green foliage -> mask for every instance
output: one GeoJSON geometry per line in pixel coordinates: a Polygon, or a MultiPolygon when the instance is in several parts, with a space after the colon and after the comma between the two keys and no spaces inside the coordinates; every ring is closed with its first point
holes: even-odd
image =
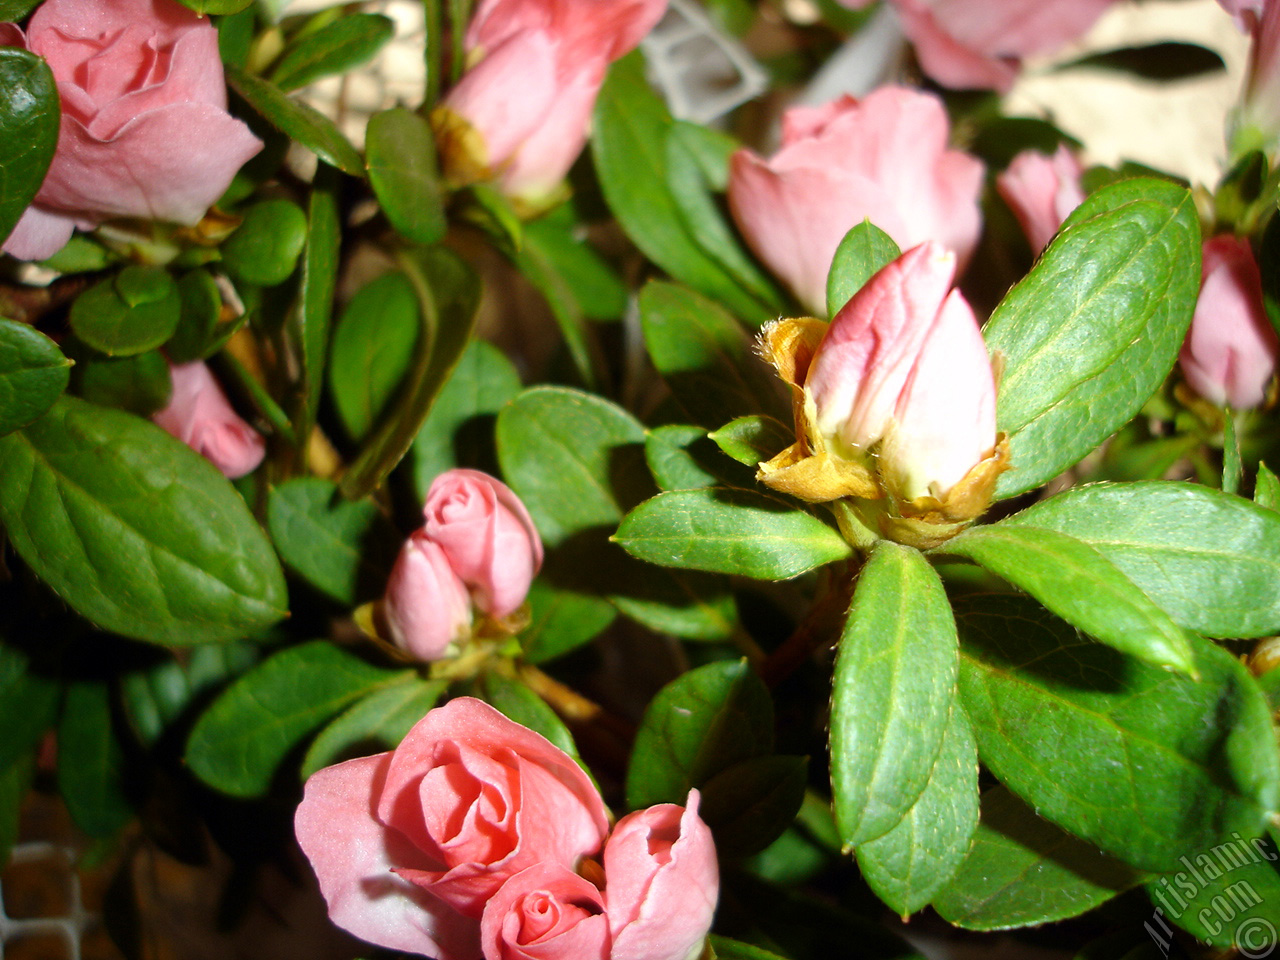
{"type": "Polygon", "coordinates": [[[565,725],[550,707],[526,685],[516,680],[491,672],[483,678],[482,685],[485,700],[515,722],[540,734],[571,757],[578,758],[578,752],[571,733],[565,725]]]}
{"type": "Polygon", "coordinates": [[[431,244],[442,240],[447,229],[434,140],[429,124],[418,115],[401,106],[374,114],[369,121],[366,137],[366,163],[370,183],[383,211],[394,228],[407,239],[416,243],[431,244]]]}
{"type": "Polygon", "coordinates": [[[77,826],[94,836],[103,837],[113,834],[132,818],[133,810],[126,793],[126,776],[124,751],[115,732],[112,716],[110,688],[104,681],[80,680],[68,685],[63,712],[58,728],[58,788],[77,826]]]}
{"type": "Polygon", "coordinates": [[[152,662],[126,672],[120,679],[121,701],[131,729],[141,744],[150,747],[204,704],[207,695],[249,669],[260,659],[261,648],[246,642],[231,642],[194,648],[180,662],[175,656],[163,656],[152,662]]]}
{"type": "Polygon", "coordinates": [[[301,775],[305,778],[323,767],[357,755],[367,755],[372,749],[393,750],[408,732],[438,701],[447,686],[445,681],[420,679],[414,676],[406,676],[403,680],[378,688],[352,705],[323,728],[310,745],[302,762],[301,775]]]}
{"type": "Polygon", "coordinates": [[[394,35],[394,22],[386,16],[366,13],[350,13],[313,31],[305,33],[289,46],[277,62],[268,79],[284,92],[288,93],[321,78],[351,70],[370,60],[394,35]]]}
{"type": "Polygon", "coordinates": [[[221,326],[222,299],[217,283],[207,270],[198,268],[187,272],[177,281],[180,298],[180,316],[178,328],[166,345],[166,353],[172,362],[179,364],[206,358],[217,351],[238,325],[233,323],[221,326]]]}
{"type": "MultiPolygon", "coordinates": [[[[37,55],[15,47],[2,47],[0,51],[0,242],[7,238],[39,190],[56,148],[60,118],[60,103],[53,75],[46,62],[37,55]]],[[[0,7],[0,21],[19,19],[33,5],[23,0],[9,0],[0,7]]]]}
{"type": "Polygon", "coordinates": [[[168,363],[160,352],[154,350],[127,357],[112,357],[83,353],[77,355],[72,377],[77,394],[91,403],[123,409],[142,417],[148,417],[166,406],[172,394],[172,379],[168,363]]]}
{"type": "Polygon", "coordinates": [[[834,317],[874,274],[900,255],[901,251],[892,238],[865,219],[847,233],[836,250],[827,282],[827,307],[829,316],[834,317]]]}
{"type": "Polygon", "coordinates": [[[528,597],[531,607],[531,622],[520,634],[524,657],[532,663],[546,662],[571,651],[589,642],[609,627],[616,617],[616,608],[606,600],[576,591],[555,588],[542,581],[535,581],[528,597]]]}
{"type": "Polygon", "coordinates": [[[32,670],[30,658],[25,651],[8,643],[0,643],[0,723],[6,734],[0,741],[0,769],[7,769],[19,762],[23,755],[30,751],[45,731],[55,723],[61,695],[61,684],[54,678],[32,670]]]}
{"type": "Polygon", "coordinates": [[[47,411],[68,386],[70,362],[54,342],[30,326],[0,318],[0,435],[9,433],[30,423],[47,411]]]}
{"type": "Polygon", "coordinates": [[[233,14],[249,6],[252,0],[181,0],[183,4],[202,16],[208,14],[233,14]]]}
{"type": "Polygon", "coordinates": [[[70,318],[71,328],[84,343],[109,356],[131,356],[162,346],[176,330],[181,312],[181,299],[178,288],[166,270],[133,265],[91,287],[78,297],[72,306],[70,318]]]}
{"type": "Polygon", "coordinates": [[[301,401],[294,415],[297,436],[304,439],[309,436],[318,409],[330,331],[333,304],[340,267],[339,256],[341,241],[338,204],[339,175],[334,168],[321,162],[316,172],[308,202],[306,239],[301,256],[301,283],[294,309],[290,318],[297,335],[301,365],[301,401]]]}
{"type": "Polygon", "coordinates": [[[308,226],[306,214],[293,202],[282,199],[270,199],[253,204],[243,212],[243,222],[222,246],[223,264],[232,276],[245,283],[262,286],[274,286],[286,280],[293,272],[307,240],[308,226]]]}

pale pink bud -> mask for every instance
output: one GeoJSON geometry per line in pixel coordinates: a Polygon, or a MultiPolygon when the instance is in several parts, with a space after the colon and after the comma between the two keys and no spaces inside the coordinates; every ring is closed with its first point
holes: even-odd
{"type": "Polygon", "coordinates": [[[1021,151],[996,178],[996,188],[1017,218],[1033,251],[1038,253],[1047,247],[1064,220],[1085,198],[1081,180],[1084,170],[1076,155],[1064,144],[1060,144],[1052,157],[1033,150],[1021,151]]]}
{"type": "Polygon", "coordinates": [[[453,469],[438,476],[429,488],[424,509],[426,536],[440,545],[457,576],[470,588],[477,608],[495,619],[505,617],[520,607],[543,560],[541,539],[525,506],[509,487],[485,473],[468,469],[453,469]]]}
{"type": "Polygon", "coordinates": [[[861,101],[845,96],[821,108],[791,108],[783,117],[783,146],[768,161],[744,149],[736,152],[731,160],[727,202],[744,238],[763,262],[790,287],[805,308],[818,316],[826,315],[826,282],[834,255],[846,232],[867,218],[904,248],[934,239],[955,252],[963,264],[971,255],[982,227],[979,200],[983,177],[982,163],[968,154],[948,148],[949,122],[939,99],[905,87],[879,88],[861,101]]]}
{"type": "Polygon", "coordinates": [[[879,469],[897,497],[912,499],[927,493],[940,498],[993,448],[996,439],[994,378],[977,320],[959,292],[949,290],[955,271],[955,256],[933,242],[911,249],[876,274],[834,318],[811,363],[805,385],[811,423],[830,453],[854,459],[867,457],[875,445],[880,442],[879,469]]]}
{"type": "Polygon", "coordinates": [[[1237,15],[1238,22],[1247,24],[1251,34],[1249,62],[1241,104],[1232,120],[1232,151],[1237,157],[1247,150],[1272,148],[1280,134],[1280,1],[1268,0],[1263,3],[1242,6],[1237,15]]]}
{"type": "Polygon", "coordinates": [[[422,531],[413,533],[402,547],[389,577],[383,610],[391,641],[419,661],[429,662],[442,658],[451,643],[464,639],[469,635],[472,623],[471,599],[467,588],[454,571],[444,551],[422,531]]]}
{"type": "Polygon", "coordinates": [[[1278,343],[1265,311],[1259,270],[1248,241],[1224,234],[1203,243],[1202,284],[1191,326],[1178,359],[1185,379],[1198,393],[1215,404],[1246,410],[1262,403],[1276,370],[1278,343]]]}
{"type": "Polygon", "coordinates": [[[168,405],[151,417],[156,424],[206,458],[225,475],[233,479],[252,472],[261,462],[265,454],[265,444],[261,435],[235,413],[223,391],[204,362],[196,362],[171,366],[172,392],[168,405]]]}
{"type": "Polygon", "coordinates": [[[701,952],[714,915],[720,888],[715,846],[710,830],[698,815],[699,793],[691,790],[685,807],[666,803],[627,815],[618,822],[605,847],[606,904],[614,942],[610,960],[694,960],[701,952]]]}
{"type": "MultiPolygon", "coordinates": [[[[610,953],[610,931],[601,893],[594,885],[562,864],[551,862],[533,866],[509,879],[486,904],[481,921],[481,944],[485,960],[612,960],[618,955],[610,953]]],[[[662,960],[655,955],[650,960],[662,960]]]]}

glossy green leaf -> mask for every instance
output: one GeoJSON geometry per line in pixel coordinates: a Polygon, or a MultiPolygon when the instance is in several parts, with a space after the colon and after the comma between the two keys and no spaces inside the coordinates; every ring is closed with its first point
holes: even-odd
{"type": "Polygon", "coordinates": [[[275,127],[326,162],[352,176],[361,178],[365,175],[363,162],[359,154],[332,121],[314,109],[290,97],[270,82],[249,74],[234,66],[228,65],[226,71],[228,83],[252,107],[275,127]]]}
{"type": "Polygon", "coordinates": [[[521,392],[520,376],[514,366],[498,348],[485,341],[472,339],[439,392],[413,443],[410,453],[415,488],[420,501],[424,501],[431,483],[440,473],[458,466],[468,466],[496,472],[493,434],[498,411],[521,392]]]}
{"type": "Polygon", "coordinates": [[[113,727],[110,688],[104,681],[75,681],[68,685],[62,717],[58,727],[58,788],[76,825],[95,837],[111,836],[131,819],[134,811],[126,793],[124,752],[113,727]]]}
{"type": "Polygon", "coordinates": [[[393,671],[374,667],[326,641],[314,641],[279,652],[236,681],[201,715],[188,741],[184,758],[191,770],[207,784],[237,797],[257,797],[267,791],[282,759],[323,722],[357,700],[385,686],[404,681],[412,671],[393,671]]]}
{"type": "Polygon", "coordinates": [[[1196,645],[1199,682],[1144,663],[1079,637],[1073,629],[1025,598],[991,596],[968,599],[956,607],[962,650],[959,691],[973,726],[982,760],[998,778],[1052,822],[1141,870],[1176,870],[1179,857],[1213,845],[1218,837],[1235,829],[1248,836],[1257,831],[1280,802],[1280,760],[1267,705],[1255,681],[1232,655],[1207,642],[1196,645]]]}
{"type": "Polygon", "coordinates": [[[183,4],[201,15],[214,14],[230,14],[235,13],[249,6],[252,0],[180,0],[183,4]]]}
{"type": "Polygon", "coordinates": [[[370,183],[386,216],[396,231],[413,242],[431,244],[442,241],[447,228],[434,139],[430,126],[421,116],[403,107],[395,107],[375,114],[369,120],[366,137],[366,162],[370,183]]]}
{"type": "Polygon", "coordinates": [[[807,782],[808,757],[770,755],[747,759],[731,766],[707,780],[700,789],[699,815],[713,831],[718,857],[734,858],[759,852],[776,840],[794,819],[803,801],[807,782]]]}
{"type": "Polygon", "coordinates": [[[715,446],[708,438],[705,429],[695,426],[673,424],[656,428],[649,432],[645,442],[645,458],[661,490],[695,489],[713,486],[722,478],[707,467],[711,465],[729,466],[715,446]]]}
{"type": "MultiPolygon", "coordinates": [[[[2,47],[0,51],[0,244],[8,237],[39,190],[56,149],[60,119],[60,102],[52,72],[41,57],[17,47],[2,47]]],[[[0,21],[16,21],[24,14],[20,7],[33,5],[20,1],[9,0],[3,7],[12,9],[14,16],[0,15],[0,21]]]]}
{"type": "Polygon", "coordinates": [[[582,384],[594,391],[598,387],[601,358],[599,348],[586,324],[586,318],[581,305],[543,246],[522,240],[510,254],[522,274],[543,297],[559,327],[564,346],[582,384]]]}
{"type": "Polygon", "coordinates": [[[328,350],[334,300],[340,267],[341,225],[339,221],[338,193],[341,187],[339,173],[332,167],[321,162],[314,177],[308,203],[306,240],[301,255],[301,285],[290,321],[295,327],[301,354],[301,400],[294,415],[297,436],[304,439],[310,436],[320,402],[321,388],[328,350]]]}
{"type": "Polygon", "coordinates": [[[608,585],[608,598],[622,613],[656,632],[693,640],[722,640],[731,636],[737,625],[736,605],[725,578],[689,571],[676,571],[652,566],[622,557],[626,563],[608,585]]]}
{"type": "Polygon", "coordinates": [[[901,821],[884,835],[856,847],[857,862],[869,886],[898,914],[904,917],[923,908],[950,881],[968,854],[979,820],[978,766],[976,746],[967,717],[958,701],[953,703],[944,739],[925,788],[901,821]]]}
{"type": "Polygon", "coordinates": [[[751,340],[736,320],[716,304],[697,293],[672,283],[650,282],[641,291],[639,299],[642,326],[649,355],[691,422],[713,430],[735,417],[762,412],[786,419],[788,410],[782,400],[782,385],[769,366],[753,353],[751,340]]]}
{"type": "Polygon", "coordinates": [[[767,461],[794,442],[794,431],[781,421],[771,417],[759,416],[748,416],[735,419],[709,435],[710,439],[727,455],[740,462],[754,468],[761,462],[767,461]]]}
{"type": "Polygon", "coordinates": [[[545,701],[522,682],[489,672],[484,678],[482,684],[484,699],[511,720],[540,734],[571,757],[577,758],[578,752],[571,733],[562,721],[545,701]]]}
{"type": "Polygon", "coordinates": [[[1002,522],[1059,531],[1091,545],[1117,567],[1178,624],[1200,633],[1220,637],[1258,637],[1280,632],[1280,514],[1201,485],[1157,481],[1125,484],[1096,484],[1068,490],[1002,522]]]}
{"type": "Polygon", "coordinates": [[[834,317],[874,274],[900,255],[900,249],[894,240],[868,220],[864,220],[846,234],[836,251],[827,280],[827,302],[828,316],[834,317]]]}
{"type": "Polygon", "coordinates": [[[73,303],[70,315],[70,327],[84,343],[109,356],[130,356],[154,349],[165,343],[177,328],[181,310],[181,299],[177,286],[164,269],[130,265],[115,276],[102,280],[81,294],[73,303]]]}
{"type": "Polygon", "coordinates": [[[77,395],[92,403],[122,409],[141,417],[149,417],[166,406],[172,395],[172,379],[169,365],[161,353],[155,350],[127,357],[107,357],[100,355],[77,355],[72,377],[77,395]]]}
{"type": "Polygon", "coordinates": [[[524,250],[536,255],[555,276],[566,294],[571,297],[578,312],[588,320],[609,321],[621,318],[626,309],[629,290],[615,269],[578,235],[580,228],[569,204],[556,211],[524,224],[524,250]]]}
{"type": "Polygon", "coordinates": [[[307,217],[300,207],[288,200],[277,198],[257,202],[243,211],[243,221],[222,246],[223,266],[238,280],[258,286],[275,286],[287,279],[294,270],[308,238],[307,217]]]}
{"type": "Polygon", "coordinates": [[[983,331],[990,352],[1003,357],[1003,373],[998,394],[998,427],[1010,435],[1012,468],[1001,476],[996,495],[1010,496],[1039,486],[1085,455],[1135,415],[1171,370],[1188,328],[1199,288],[1199,227],[1194,205],[1186,189],[1166,181],[1138,178],[1119,182],[1096,191],[1073,213],[1027,277],[1004,298],[983,331]]]}
{"type": "Polygon", "coordinates": [[[1229,408],[1223,410],[1223,469],[1221,489],[1226,493],[1233,494],[1238,493],[1243,471],[1240,444],[1237,433],[1235,412],[1229,408]]]}
{"type": "Polygon", "coordinates": [[[282,572],[267,539],[230,483],[204,459],[154,425],[124,413],[63,396],[46,415],[20,431],[0,439],[0,518],[15,548],[32,570],[80,614],[105,628],[130,637],[177,646],[232,639],[261,629],[286,615],[286,595],[282,572]]]}
{"type": "Polygon", "coordinates": [[[526,505],[545,544],[557,545],[573,534],[595,527],[615,527],[632,498],[627,493],[648,481],[640,447],[646,434],[642,425],[621,408],[597,396],[559,387],[537,387],[524,392],[501,411],[497,424],[498,453],[504,475],[526,505]]]}
{"type": "Polygon", "coordinates": [[[268,78],[284,92],[290,92],[326,76],[345,73],[367,62],[391,39],[394,33],[394,22],[388,17],[379,14],[349,13],[311,32],[306,33],[286,49],[268,78]]]}
{"type": "Polygon", "coordinates": [[[349,499],[361,499],[378,486],[410,449],[437,396],[464,351],[474,326],[480,297],[479,280],[466,263],[450,251],[435,246],[404,254],[399,261],[414,285],[423,324],[413,362],[392,410],[376,429],[342,481],[340,488],[349,499]]]}
{"type": "Polygon", "coordinates": [[[643,57],[637,50],[613,64],[598,97],[592,127],[592,154],[600,184],[609,207],[640,250],[672,276],[720,302],[744,318],[758,322],[768,318],[768,311],[698,243],[686,228],[676,200],[670,190],[666,143],[674,122],[665,105],[645,79],[643,57]]]}
{"type": "Polygon", "coordinates": [[[119,260],[119,255],[84,234],[74,234],[67,244],[55,254],[40,263],[45,266],[62,273],[79,273],[94,272],[106,269],[119,260]]]}
{"type": "Polygon", "coordinates": [[[879,540],[859,575],[838,647],[833,683],[830,728],[831,779],[836,819],[844,845],[849,848],[882,836],[900,823],[925,790],[943,744],[955,696],[957,665],[956,628],[941,580],[917,549],[879,540]]]}
{"type": "Polygon", "coordinates": [[[447,680],[423,680],[415,676],[408,676],[402,681],[379,688],[354,704],[322,729],[308,749],[302,763],[301,775],[305,778],[321,768],[351,757],[395,748],[411,728],[433,708],[447,687],[447,680]]]}
{"type": "Polygon", "coordinates": [[[21,757],[32,749],[45,731],[54,724],[61,695],[61,685],[57,678],[32,669],[30,657],[24,650],[8,643],[0,643],[0,725],[6,733],[0,740],[0,769],[5,769],[18,762],[21,757]]]}
{"type": "Polygon", "coordinates": [[[295,478],[272,489],[268,501],[267,525],[282,561],[312,586],[340,604],[351,607],[382,594],[401,539],[397,531],[370,500],[351,502],[340,497],[334,482],[315,477],[295,478]]]}
{"type": "Polygon", "coordinates": [[[39,0],[0,0],[0,21],[9,22],[19,22],[38,5],[39,0]]]}
{"type": "MultiPolygon", "coordinates": [[[[219,334],[228,331],[219,329],[223,304],[220,291],[212,275],[206,269],[192,269],[178,280],[181,309],[178,328],[166,345],[166,355],[175,363],[185,363],[206,358],[216,351],[216,346],[222,338],[219,334]]],[[[235,328],[231,323],[225,326],[235,328]]]]}
{"type": "Polygon", "coordinates": [[[971,849],[950,884],[934,899],[933,905],[942,916],[955,925],[971,930],[999,930],[1060,920],[1086,912],[1139,882],[1140,875],[1035,815],[1034,811],[1006,789],[998,786],[982,795],[981,819],[971,849]]]}
{"type": "Polygon", "coordinates": [[[762,948],[726,937],[712,934],[708,940],[713,950],[712,960],[787,960],[787,958],[762,948]]]}
{"type": "Polygon", "coordinates": [[[1260,506],[1275,511],[1280,510],[1280,480],[1265,464],[1259,461],[1255,485],[1254,502],[1260,506]]]}
{"type": "Polygon", "coordinates": [[[569,652],[589,642],[609,627],[616,617],[616,608],[606,600],[576,591],[557,589],[540,579],[534,582],[529,594],[530,612],[530,624],[519,635],[525,659],[533,663],[543,663],[569,652]]]}
{"type": "Polygon", "coordinates": [[[767,690],[745,661],[720,661],[689,671],[662,688],[649,704],[635,738],[626,783],[627,803],[633,810],[664,802],[685,804],[689,789],[705,785],[711,778],[738,763],[773,752],[774,724],[772,701],[767,690]]]}
{"type": "Polygon", "coordinates": [[[180,659],[169,654],[139,668],[129,670],[120,677],[120,692],[125,714],[134,733],[144,746],[151,747],[194,707],[202,706],[207,695],[249,669],[261,659],[261,647],[247,642],[231,642],[193,648],[180,659]]]}
{"type": "Polygon", "coordinates": [[[412,282],[402,273],[392,272],[383,275],[361,287],[348,303],[337,323],[333,334],[332,357],[328,372],[328,387],[338,416],[350,436],[357,440],[363,439],[381,418],[413,363],[415,349],[422,325],[417,296],[412,282]]]}
{"type": "Polygon", "coordinates": [[[1173,620],[1097,549],[1083,541],[1057,531],[1024,524],[995,524],[974,527],[942,545],[937,552],[968,557],[998,576],[1027,592],[1056,614],[1102,642],[1148,662],[1189,674],[1195,673],[1191,639],[1173,620]]]}
{"type": "Polygon", "coordinates": [[[0,435],[9,433],[33,421],[47,411],[67,387],[71,363],[52,340],[28,325],[0,318],[0,435]]]}

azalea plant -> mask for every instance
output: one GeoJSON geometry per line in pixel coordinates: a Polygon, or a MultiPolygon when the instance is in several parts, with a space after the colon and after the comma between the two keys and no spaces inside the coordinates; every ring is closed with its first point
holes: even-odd
{"type": "MultiPolygon", "coordinates": [[[[251,903],[275,864],[335,955],[423,956],[445,960],[784,960],[932,957],[1000,935],[1030,958],[1050,944],[1088,958],[1272,956],[1280,933],[1280,490],[1275,368],[1280,350],[1280,2],[1221,2],[1251,47],[1238,105],[1222,119],[1221,179],[1199,184],[1138,164],[1090,165],[1088,135],[1005,107],[1026,60],[1059,52],[1113,8],[1111,0],[898,0],[805,4],[719,0],[484,0],[423,3],[422,90],[360,122],[313,106],[317,82],[360,76],[394,37],[393,20],[358,3],[297,11],[268,0],[0,0],[0,723],[0,854],[24,840],[18,816],[31,792],[66,804],[89,868],[135,879],[140,856],[235,864],[203,878],[251,903]],[[671,46],[657,42],[673,18],[769,80],[707,120],[709,58],[673,87],[671,46]],[[875,67],[816,100],[850,50],[875,67]],[[788,55],[768,60],[767,30],[785,33],[788,55]]],[[[1167,83],[1223,66],[1216,53],[1187,43],[1095,54],[1085,65],[1167,83]]],[[[156,933],[115,899],[105,921],[130,957],[156,933]]]]}

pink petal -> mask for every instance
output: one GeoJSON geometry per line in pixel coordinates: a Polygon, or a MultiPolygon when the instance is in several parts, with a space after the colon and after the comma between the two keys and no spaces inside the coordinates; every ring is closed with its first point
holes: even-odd
{"type": "Polygon", "coordinates": [[[3,252],[22,260],[42,260],[52,256],[63,248],[70,238],[77,223],[76,218],[50,210],[43,209],[33,204],[28,207],[0,248],[3,252]]]}

